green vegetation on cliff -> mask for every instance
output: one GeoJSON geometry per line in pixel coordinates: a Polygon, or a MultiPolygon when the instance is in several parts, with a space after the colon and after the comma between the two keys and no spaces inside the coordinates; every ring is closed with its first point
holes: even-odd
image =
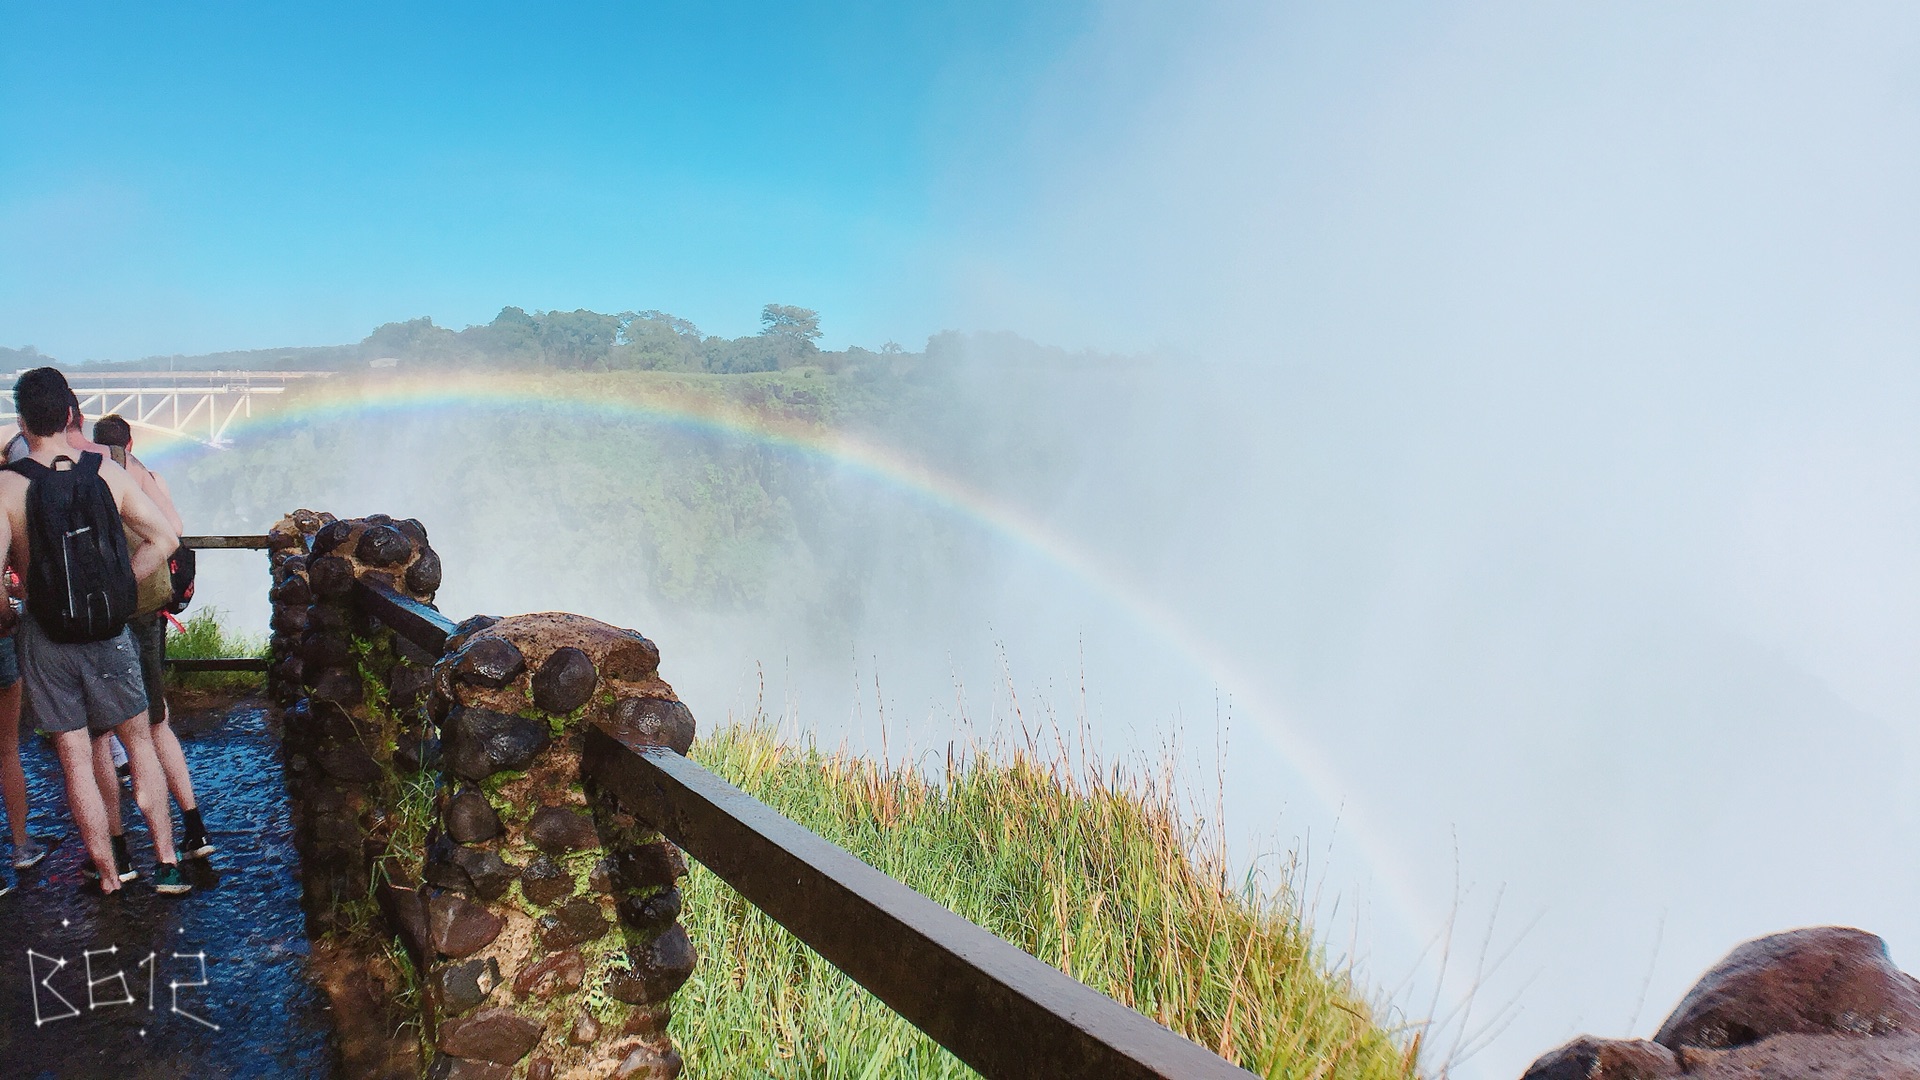
{"type": "MultiPolygon", "coordinates": [[[[1191,856],[1178,816],[1159,798],[1103,785],[1078,789],[1028,754],[976,762],[940,780],[882,769],[870,761],[785,747],[764,730],[733,727],[697,744],[694,757],[784,814],[1012,943],[1263,1076],[1293,1080],[1379,1080],[1417,1076],[1414,1043],[1387,1032],[1347,976],[1330,968],[1288,896],[1261,896],[1225,889],[1219,869],[1191,856]]],[[[673,1033],[693,1075],[705,1077],[966,1077],[973,1073],[696,864],[687,883],[684,921],[703,959],[692,980],[675,998],[673,1033]]]]}
{"type": "Polygon", "coordinates": [[[830,622],[857,614],[844,608],[871,567],[875,537],[901,537],[897,548],[933,566],[978,538],[896,486],[876,497],[872,483],[847,483],[838,457],[816,447],[844,434],[961,477],[985,478],[1023,505],[1046,505],[1071,473],[1073,428],[1065,424],[986,425],[996,399],[1046,375],[970,381],[932,357],[911,354],[877,367],[831,371],[813,366],[748,374],[653,371],[560,371],[335,379],[297,389],[251,426],[242,426],[231,451],[197,454],[169,477],[187,520],[234,530],[263,527],[295,505],[357,512],[404,510],[428,523],[437,544],[474,579],[525,574],[532,545],[465,548],[461,529],[525,520],[544,523],[538,560],[564,551],[570,580],[599,582],[605,591],[690,609],[737,610],[791,605],[830,622]],[[391,462],[390,479],[338,468],[335,463],[355,459],[391,462]],[[397,393],[430,399],[401,413],[374,407],[397,393]],[[361,395],[369,402],[365,414],[338,405],[361,395]],[[368,504],[369,491],[403,491],[368,504]]]}

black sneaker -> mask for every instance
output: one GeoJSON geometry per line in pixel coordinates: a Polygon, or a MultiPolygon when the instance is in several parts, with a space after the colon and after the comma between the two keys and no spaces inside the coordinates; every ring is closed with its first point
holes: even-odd
{"type": "Polygon", "coordinates": [[[154,875],[153,885],[156,892],[166,895],[184,895],[192,890],[192,886],[182,874],[176,863],[160,863],[154,875]]]}
{"type": "MultiPolygon", "coordinates": [[[[128,864],[119,862],[116,855],[118,878],[122,883],[130,882],[139,878],[139,872],[128,864]]],[[[100,876],[99,871],[92,862],[82,863],[81,871],[83,876],[89,880],[98,880],[100,876]]]]}
{"type": "Polygon", "coordinates": [[[0,874],[0,897],[12,892],[16,885],[17,878],[9,878],[0,874]]]}
{"type": "Polygon", "coordinates": [[[205,859],[217,852],[217,847],[204,835],[186,837],[180,848],[181,857],[191,859],[205,859]]]}

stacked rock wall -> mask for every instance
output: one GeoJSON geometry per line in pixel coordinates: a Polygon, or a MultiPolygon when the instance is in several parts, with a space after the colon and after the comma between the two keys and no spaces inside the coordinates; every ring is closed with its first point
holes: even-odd
{"type": "Polygon", "coordinates": [[[439,561],[420,522],[378,515],[347,521],[303,510],[284,518],[269,531],[274,607],[269,690],[283,705],[283,742],[290,798],[296,808],[306,906],[323,931],[342,918],[354,919],[354,904],[370,897],[374,874],[388,850],[409,785],[418,786],[432,746],[419,705],[435,658],[370,620],[354,601],[354,582],[364,579],[429,604],[439,584],[439,561]]]}
{"type": "Polygon", "coordinates": [[[448,641],[444,656],[429,656],[357,607],[353,583],[363,580],[430,604],[441,573],[423,526],[382,516],[348,520],[303,510],[284,518],[270,533],[274,609],[270,689],[284,708],[287,777],[301,843],[307,902],[318,931],[362,932],[369,913],[406,947],[418,977],[418,1019],[434,1078],[674,1077],[682,1065],[667,1035],[670,996],[688,979],[697,958],[678,916],[685,863],[675,847],[582,780],[581,756],[587,724],[685,753],[694,739],[694,718],[658,674],[659,651],[642,635],[568,613],[468,619],[448,641]]]}
{"type": "Polygon", "coordinates": [[[583,786],[581,758],[586,724],[637,733],[685,753],[693,739],[693,718],[657,673],[659,650],[642,635],[570,614],[538,614],[465,623],[434,670],[427,708],[442,734],[444,776],[439,821],[427,851],[425,913],[429,1022],[449,1077],[488,1062],[501,1066],[525,1060],[527,1077],[672,1077],[681,1064],[667,1037],[668,1000],[690,974],[696,958],[678,918],[684,862],[671,844],[583,786]]]}

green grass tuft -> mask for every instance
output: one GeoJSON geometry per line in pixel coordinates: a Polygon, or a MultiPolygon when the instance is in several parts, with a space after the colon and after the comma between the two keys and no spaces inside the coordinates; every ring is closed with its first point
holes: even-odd
{"type": "MultiPolygon", "coordinates": [[[[693,755],[713,770],[789,817],[1019,947],[1263,1076],[1296,1080],[1403,1080],[1417,1075],[1417,1041],[1389,1034],[1347,976],[1329,966],[1288,894],[1228,889],[1216,860],[1194,857],[1178,812],[1143,786],[1064,782],[1059,772],[1022,753],[976,760],[943,780],[886,770],[867,760],[785,747],[764,729],[735,727],[702,742],[693,755]]],[[[675,998],[672,1031],[693,1075],[705,1077],[966,1077],[974,1074],[695,863],[685,887],[685,923],[702,957],[693,978],[675,998]]]]}
{"type": "MultiPolygon", "coordinates": [[[[166,652],[168,657],[198,659],[242,657],[258,658],[267,656],[268,643],[265,636],[256,636],[230,631],[222,621],[222,609],[206,606],[190,616],[177,628],[169,624],[166,637],[166,652]]],[[[210,672],[182,673],[168,672],[168,685],[182,688],[243,690],[258,688],[263,680],[257,672],[210,672]]]]}

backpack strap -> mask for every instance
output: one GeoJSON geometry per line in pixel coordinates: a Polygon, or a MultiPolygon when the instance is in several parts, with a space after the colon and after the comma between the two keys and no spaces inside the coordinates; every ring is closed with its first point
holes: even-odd
{"type": "MultiPolygon", "coordinates": [[[[64,460],[69,463],[70,471],[85,475],[98,475],[103,458],[97,453],[89,451],[81,454],[78,464],[64,455],[55,458],[55,463],[64,460]]],[[[5,469],[16,472],[26,477],[31,481],[56,470],[29,458],[24,458],[4,465],[5,469]]]]}

